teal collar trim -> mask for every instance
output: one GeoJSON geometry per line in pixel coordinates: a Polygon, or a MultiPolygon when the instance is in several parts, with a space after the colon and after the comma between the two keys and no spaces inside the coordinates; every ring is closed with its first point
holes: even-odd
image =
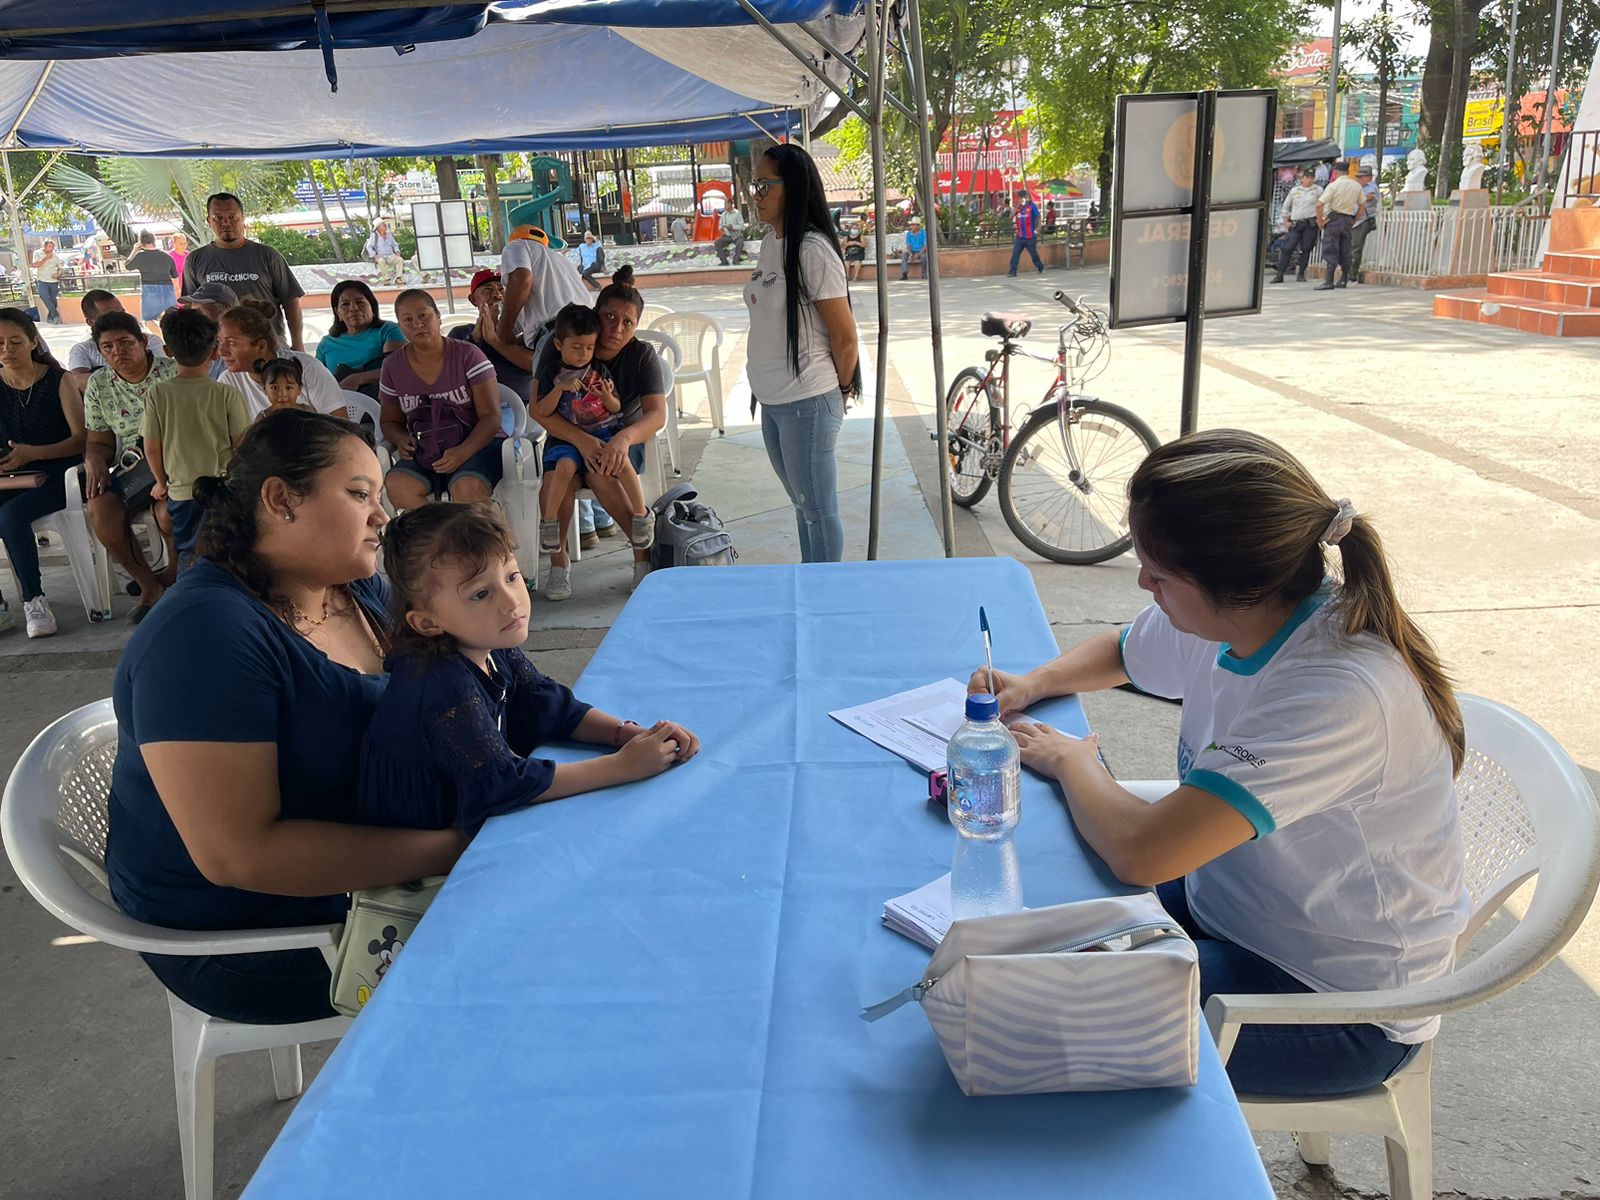
{"type": "Polygon", "coordinates": [[[1250,676],[1259,673],[1294,632],[1330,598],[1327,589],[1321,589],[1301,602],[1279,630],[1256,653],[1244,658],[1233,657],[1230,643],[1221,643],[1217,659],[1217,667],[1237,675],[1250,676]]]}

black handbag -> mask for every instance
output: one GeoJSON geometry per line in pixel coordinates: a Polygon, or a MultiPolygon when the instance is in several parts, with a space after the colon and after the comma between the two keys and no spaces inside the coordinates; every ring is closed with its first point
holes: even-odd
{"type": "Polygon", "coordinates": [[[109,472],[122,497],[125,509],[131,514],[147,509],[151,503],[151,495],[155,482],[153,470],[141,450],[131,449],[124,451],[120,465],[109,472]]]}

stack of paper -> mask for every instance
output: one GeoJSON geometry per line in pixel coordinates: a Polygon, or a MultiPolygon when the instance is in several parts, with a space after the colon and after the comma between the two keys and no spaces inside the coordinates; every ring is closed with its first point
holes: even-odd
{"type": "Polygon", "coordinates": [[[882,920],[887,927],[931,949],[937,948],[952,924],[951,875],[947,873],[932,882],[910,893],[885,902],[882,920]]]}
{"type": "Polygon", "coordinates": [[[964,720],[966,687],[952,677],[936,683],[901,693],[872,703],[829,713],[832,717],[881,746],[894,752],[928,772],[943,769],[946,764],[947,742],[964,720]]]}

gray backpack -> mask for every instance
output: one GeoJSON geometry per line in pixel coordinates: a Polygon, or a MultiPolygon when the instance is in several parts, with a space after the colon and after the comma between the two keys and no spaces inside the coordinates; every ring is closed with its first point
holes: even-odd
{"type": "Polygon", "coordinates": [[[672,487],[651,506],[656,514],[655,540],[651,553],[652,569],[681,566],[733,566],[738,556],[731,538],[713,509],[695,500],[697,494],[691,484],[683,483],[672,487]]]}

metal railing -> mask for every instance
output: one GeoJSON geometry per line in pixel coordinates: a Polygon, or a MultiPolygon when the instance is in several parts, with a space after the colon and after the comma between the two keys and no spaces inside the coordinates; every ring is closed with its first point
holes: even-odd
{"type": "Polygon", "coordinates": [[[1536,206],[1505,207],[1478,209],[1436,207],[1420,210],[1391,209],[1379,212],[1377,226],[1366,241],[1362,267],[1393,276],[1418,279],[1485,275],[1491,272],[1527,269],[1539,266],[1541,238],[1548,218],[1536,206]]]}
{"type": "Polygon", "coordinates": [[[1561,190],[1556,207],[1569,207],[1579,200],[1585,199],[1600,203],[1600,129],[1569,133],[1561,177],[1561,190]]]}

